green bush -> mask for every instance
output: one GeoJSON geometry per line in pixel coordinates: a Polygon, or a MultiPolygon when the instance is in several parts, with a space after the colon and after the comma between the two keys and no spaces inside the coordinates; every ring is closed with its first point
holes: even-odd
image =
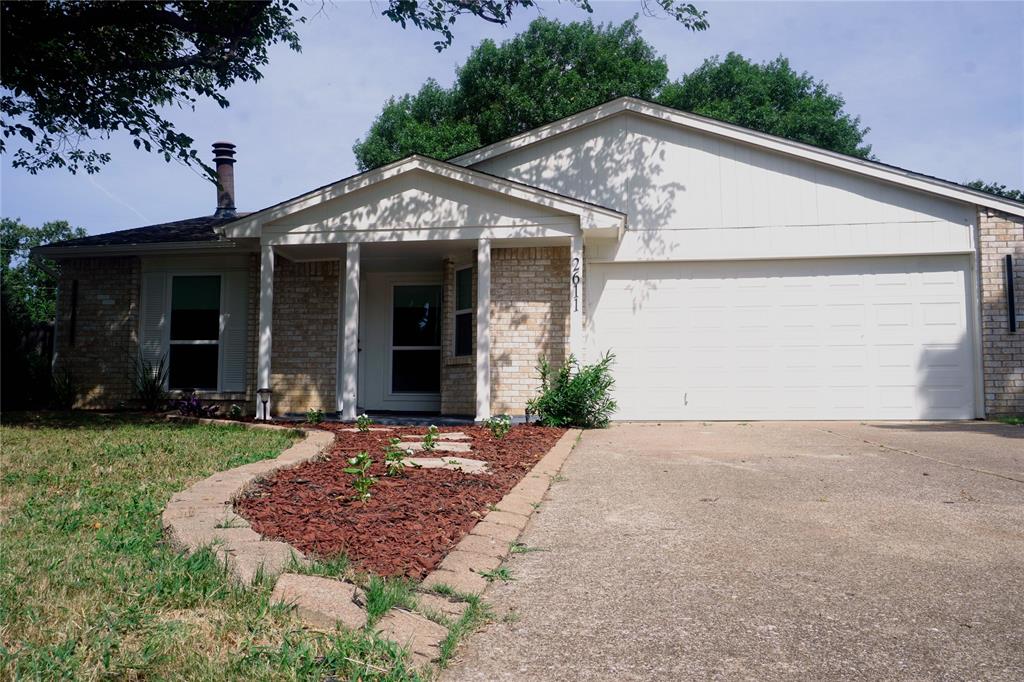
{"type": "Polygon", "coordinates": [[[162,356],[155,365],[140,357],[135,358],[135,372],[134,381],[137,397],[144,410],[155,411],[163,408],[167,400],[167,395],[164,387],[166,383],[168,372],[166,357],[162,356]]]}
{"type": "Polygon", "coordinates": [[[572,354],[560,368],[553,370],[546,358],[541,357],[538,365],[541,381],[540,395],[527,404],[528,413],[535,415],[540,423],[549,426],[572,426],[584,428],[602,428],[607,426],[610,416],[617,408],[617,404],[610,394],[615,383],[610,369],[615,357],[609,350],[596,364],[582,366],[572,354]]]}

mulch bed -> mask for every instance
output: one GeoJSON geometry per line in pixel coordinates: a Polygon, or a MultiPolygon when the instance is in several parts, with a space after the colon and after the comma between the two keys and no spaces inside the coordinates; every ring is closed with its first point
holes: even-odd
{"type": "Polygon", "coordinates": [[[397,436],[411,442],[426,431],[425,427],[395,427],[388,431],[350,432],[351,425],[325,424],[320,427],[335,433],[335,440],[326,459],[283,470],[256,484],[235,505],[236,512],[248,520],[254,530],[271,539],[282,539],[305,553],[324,558],[344,553],[357,568],[386,576],[404,576],[419,580],[432,570],[464,535],[537,463],[564,433],[564,429],[522,425],[513,427],[503,440],[495,439],[485,427],[439,427],[441,433],[461,431],[469,436],[472,452],[417,453],[413,456],[465,457],[489,462],[490,475],[468,474],[453,470],[407,468],[401,478],[384,476],[383,453],[389,438],[397,436]],[[353,500],[352,475],[344,473],[348,458],[365,449],[375,461],[371,473],[379,479],[368,502],[353,500]]]}

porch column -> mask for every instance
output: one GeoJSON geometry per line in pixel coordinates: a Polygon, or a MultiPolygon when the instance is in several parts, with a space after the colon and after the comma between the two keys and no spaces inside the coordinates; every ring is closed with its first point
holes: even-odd
{"type": "Polygon", "coordinates": [[[489,323],[491,272],[491,247],[489,238],[480,238],[478,242],[477,255],[477,271],[478,277],[477,288],[476,323],[476,421],[482,421],[491,418],[490,346],[489,323]]]}
{"type": "Polygon", "coordinates": [[[581,360],[583,351],[583,308],[584,288],[583,275],[584,271],[583,252],[584,247],[582,235],[571,235],[570,254],[569,323],[569,352],[581,360]]]}
{"type": "Polygon", "coordinates": [[[344,277],[344,315],[338,324],[343,325],[343,338],[341,363],[340,392],[338,399],[343,419],[352,420],[356,419],[357,397],[359,302],[360,264],[360,244],[349,242],[346,246],[346,253],[344,277]]]}
{"type": "MultiPolygon", "coordinates": [[[[266,388],[270,388],[271,372],[271,355],[273,300],[274,268],[274,255],[273,246],[264,243],[261,248],[259,311],[258,359],[257,376],[257,390],[266,388]]],[[[257,395],[256,406],[256,417],[259,421],[263,416],[263,407],[262,398],[257,395]]],[[[270,396],[266,405],[266,413],[269,418],[272,414],[272,396],[270,396]]]]}

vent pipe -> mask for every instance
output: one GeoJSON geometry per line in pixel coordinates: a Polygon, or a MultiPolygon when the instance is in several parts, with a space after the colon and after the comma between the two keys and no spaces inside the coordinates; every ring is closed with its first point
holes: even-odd
{"type": "Polygon", "coordinates": [[[217,207],[215,217],[236,217],[234,175],[235,145],[229,142],[222,141],[213,143],[214,160],[217,177],[217,207]]]}

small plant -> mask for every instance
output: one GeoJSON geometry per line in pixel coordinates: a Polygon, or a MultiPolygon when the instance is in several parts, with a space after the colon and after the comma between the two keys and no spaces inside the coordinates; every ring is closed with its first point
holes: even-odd
{"type": "Polygon", "coordinates": [[[615,382],[610,369],[615,356],[609,351],[594,365],[581,366],[575,356],[570,355],[560,368],[554,371],[547,360],[541,356],[538,367],[541,381],[540,396],[528,402],[527,410],[535,415],[540,423],[547,426],[572,426],[586,428],[602,428],[607,426],[610,416],[617,408],[617,403],[610,395],[615,382]]]}
{"type": "Polygon", "coordinates": [[[356,426],[359,432],[369,432],[372,424],[374,423],[372,418],[371,418],[365,413],[358,415],[356,421],[356,426]]]}
{"type": "Polygon", "coordinates": [[[489,582],[497,580],[508,583],[514,579],[508,567],[504,566],[499,566],[498,568],[488,571],[483,571],[479,574],[489,582]]]}
{"type": "Polygon", "coordinates": [[[510,416],[506,415],[498,415],[487,420],[485,424],[490,431],[493,437],[497,439],[503,439],[511,429],[512,422],[510,416]]]}
{"type": "Polygon", "coordinates": [[[318,408],[311,407],[307,410],[306,417],[306,422],[312,424],[321,424],[324,420],[324,416],[323,411],[318,408]]]}
{"type": "Polygon", "coordinates": [[[427,452],[431,452],[435,449],[439,439],[439,429],[434,425],[430,425],[426,433],[423,437],[422,442],[423,450],[427,452]]]}
{"type": "Polygon", "coordinates": [[[51,379],[51,395],[53,404],[55,408],[63,410],[71,410],[77,397],[77,385],[70,370],[65,368],[54,373],[51,379]]]}
{"type": "Polygon", "coordinates": [[[240,405],[236,404],[231,404],[228,410],[228,418],[236,420],[242,419],[244,415],[243,409],[240,405]]]}
{"type": "Polygon", "coordinates": [[[370,488],[377,483],[377,478],[370,475],[369,471],[372,466],[373,462],[367,451],[361,451],[356,456],[349,458],[348,462],[350,466],[345,468],[343,471],[354,476],[352,486],[357,493],[353,498],[364,502],[371,498],[370,488]]]}
{"type": "Polygon", "coordinates": [[[194,390],[184,391],[182,399],[177,402],[176,406],[180,414],[184,416],[207,418],[213,417],[217,413],[219,409],[217,405],[204,405],[201,399],[196,394],[194,390]]]}
{"type": "Polygon", "coordinates": [[[386,475],[391,476],[397,476],[402,474],[406,465],[405,458],[411,451],[404,449],[399,446],[401,439],[397,437],[393,437],[389,439],[388,445],[385,450],[385,457],[386,475]]]}
{"type": "Polygon", "coordinates": [[[168,372],[165,356],[162,356],[156,364],[151,363],[140,356],[136,358],[134,383],[137,396],[144,410],[155,411],[163,407],[166,401],[166,393],[165,388],[168,372]]]}

